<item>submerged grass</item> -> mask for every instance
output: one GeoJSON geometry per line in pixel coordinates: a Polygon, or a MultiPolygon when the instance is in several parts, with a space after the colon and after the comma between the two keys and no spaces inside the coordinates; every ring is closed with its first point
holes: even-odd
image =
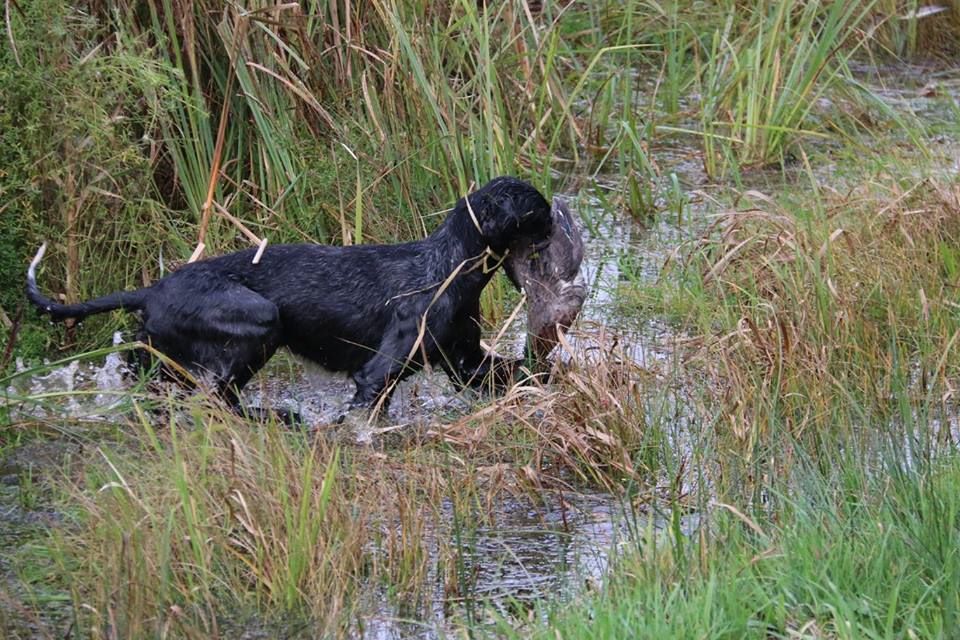
{"type": "Polygon", "coordinates": [[[922,129],[899,131],[907,159],[892,150],[866,155],[860,146],[855,165],[841,150],[803,157],[805,171],[776,182],[775,192],[746,188],[734,194],[734,207],[717,212],[699,240],[684,249],[657,286],[624,286],[622,294],[644,308],[672,317],[687,335],[680,346],[690,373],[703,376],[715,411],[712,485],[700,525],[688,537],[650,527],[619,560],[614,579],[600,595],[587,597],[536,628],[538,637],[951,637],[957,634],[958,525],[955,387],[958,373],[955,250],[960,210],[956,181],[911,144],[934,136],[922,129]],[[816,169],[827,162],[835,164],[829,174],[816,169]]]}

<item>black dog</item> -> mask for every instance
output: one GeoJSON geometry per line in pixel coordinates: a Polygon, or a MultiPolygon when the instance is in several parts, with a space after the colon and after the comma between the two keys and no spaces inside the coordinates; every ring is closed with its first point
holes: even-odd
{"type": "Polygon", "coordinates": [[[485,353],[480,344],[479,296],[509,249],[545,244],[551,233],[551,206],[534,187],[516,178],[500,177],[459,201],[446,219],[427,239],[402,244],[337,247],[302,244],[267,247],[259,264],[253,264],[253,248],[187,265],[147,288],[117,293],[70,306],[56,303],[39,293],[34,274],[43,252],[42,246],[27,273],[27,297],[54,320],[75,319],[120,308],[142,313],[142,327],[138,337],[192,373],[210,378],[218,392],[237,410],[239,391],[282,345],[329,370],[348,372],[357,385],[349,408],[374,407],[382,397],[386,403],[395,383],[418,370],[427,362],[441,366],[458,389],[509,380],[512,364],[485,353]]]}

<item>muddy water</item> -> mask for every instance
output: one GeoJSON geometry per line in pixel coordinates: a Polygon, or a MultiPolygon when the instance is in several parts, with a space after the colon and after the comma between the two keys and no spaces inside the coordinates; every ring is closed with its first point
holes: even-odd
{"type": "MultiPolygon", "coordinates": [[[[423,611],[412,614],[381,606],[373,608],[374,613],[365,620],[364,637],[381,639],[419,637],[432,638],[453,632],[452,621],[489,622],[493,616],[526,619],[524,613],[538,601],[551,596],[574,594],[600,585],[611,554],[625,537],[620,528],[620,511],[608,495],[578,495],[550,500],[534,507],[525,501],[506,499],[497,505],[494,523],[459,532],[443,531],[444,545],[453,547],[455,574],[453,591],[437,573],[437,542],[431,541],[431,569],[428,583],[434,586],[423,611]]],[[[454,519],[450,513],[445,528],[453,525],[454,519]]],[[[441,538],[437,531],[427,536],[441,538]]]]}

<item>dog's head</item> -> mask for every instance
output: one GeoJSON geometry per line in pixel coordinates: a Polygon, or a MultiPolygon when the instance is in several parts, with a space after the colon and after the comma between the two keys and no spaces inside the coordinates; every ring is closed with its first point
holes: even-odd
{"type": "Polygon", "coordinates": [[[499,177],[492,180],[467,197],[467,201],[464,205],[472,219],[472,223],[479,229],[483,242],[495,252],[502,253],[509,249],[543,244],[549,239],[552,230],[551,205],[537,189],[528,183],[513,177],[499,177]]]}

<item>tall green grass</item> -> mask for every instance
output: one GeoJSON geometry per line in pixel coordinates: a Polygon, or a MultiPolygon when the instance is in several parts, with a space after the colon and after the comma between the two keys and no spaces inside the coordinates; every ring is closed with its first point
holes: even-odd
{"type": "MultiPolygon", "coordinates": [[[[364,3],[315,1],[304,5],[257,3],[240,8],[207,1],[153,0],[142,6],[121,0],[96,5],[87,14],[54,2],[11,16],[10,34],[22,66],[5,50],[10,63],[2,90],[27,108],[9,112],[24,117],[5,126],[16,195],[6,206],[5,223],[16,239],[2,268],[11,290],[22,278],[20,258],[42,239],[54,239],[45,275],[46,287],[74,299],[150,282],[188,258],[201,240],[210,256],[247,243],[223,210],[269,241],[366,242],[422,237],[443,218],[440,210],[476,185],[504,172],[529,177],[549,191],[555,155],[577,147],[579,139],[563,76],[576,58],[551,11],[535,12],[523,1],[484,10],[465,0],[446,5],[418,0],[364,3]],[[32,127],[37,131],[25,147],[18,137],[32,127]],[[547,141],[554,139],[562,145],[548,154],[547,141]],[[42,78],[51,78],[55,90],[44,89],[42,78]]],[[[8,317],[16,310],[18,298],[2,300],[8,317]]],[[[81,346],[92,345],[93,333],[83,332],[81,346]]]]}
{"type": "Polygon", "coordinates": [[[701,97],[699,113],[703,137],[705,168],[710,175],[721,175],[731,154],[740,165],[761,165],[783,161],[795,141],[825,133],[811,128],[810,116],[819,99],[841,85],[846,75],[846,62],[858,49],[857,30],[873,9],[873,2],[762,2],[751,8],[746,22],[738,19],[736,8],[730,11],[722,28],[718,28],[707,41],[697,65],[698,91],[701,97]]]}

